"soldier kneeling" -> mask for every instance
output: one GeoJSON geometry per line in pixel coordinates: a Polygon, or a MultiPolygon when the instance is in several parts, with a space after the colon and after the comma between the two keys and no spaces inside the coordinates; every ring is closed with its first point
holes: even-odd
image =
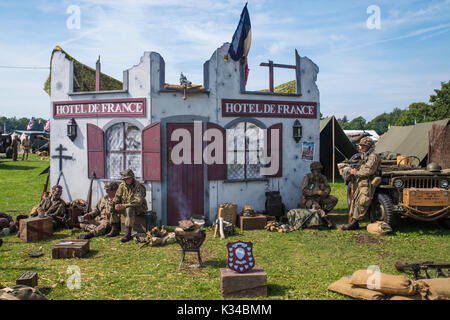
{"type": "Polygon", "coordinates": [[[101,198],[98,202],[95,208],[91,212],[87,213],[82,217],[86,221],[80,224],[81,229],[88,232],[80,235],[77,239],[90,239],[90,238],[103,235],[110,231],[111,227],[110,221],[111,217],[111,210],[113,206],[113,200],[116,194],[118,187],[118,183],[114,181],[110,181],[105,184],[104,188],[107,194],[101,198]]]}
{"type": "Polygon", "coordinates": [[[330,195],[331,189],[325,176],[321,174],[322,166],[320,162],[312,162],[310,166],[311,172],[305,176],[302,185],[302,204],[306,209],[317,209],[321,217],[326,223],[328,228],[333,228],[334,226],[327,216],[327,215],[336,205],[339,200],[335,197],[330,195]]]}
{"type": "Polygon", "coordinates": [[[135,178],[134,172],[130,169],[126,169],[120,172],[122,181],[113,200],[114,205],[111,216],[111,221],[112,231],[106,236],[110,237],[118,235],[120,230],[120,221],[119,214],[124,214],[126,218],[125,221],[126,231],[125,235],[121,238],[121,242],[129,242],[132,238],[131,234],[134,223],[135,217],[137,215],[143,214],[148,211],[147,203],[145,198],[146,194],[146,190],[145,186],[138,182],[135,178]]]}

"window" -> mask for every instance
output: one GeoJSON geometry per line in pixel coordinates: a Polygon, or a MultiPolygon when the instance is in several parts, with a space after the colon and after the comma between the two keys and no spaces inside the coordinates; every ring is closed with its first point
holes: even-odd
{"type": "Polygon", "coordinates": [[[138,127],[129,123],[123,122],[114,125],[107,129],[106,134],[106,177],[112,179],[120,179],[120,172],[125,169],[128,168],[132,169],[137,179],[142,179],[142,149],[141,132],[138,127]]]}
{"type": "Polygon", "coordinates": [[[262,148],[264,148],[264,130],[255,124],[250,122],[239,122],[227,130],[227,180],[242,180],[263,178],[260,171],[261,166],[262,166],[260,157],[262,154],[262,148]]]}

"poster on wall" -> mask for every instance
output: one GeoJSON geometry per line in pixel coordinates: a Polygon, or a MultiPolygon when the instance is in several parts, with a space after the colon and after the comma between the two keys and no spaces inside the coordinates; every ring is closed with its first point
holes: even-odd
{"type": "Polygon", "coordinates": [[[306,160],[311,161],[313,160],[314,152],[314,142],[303,142],[302,151],[302,159],[306,160]]]}

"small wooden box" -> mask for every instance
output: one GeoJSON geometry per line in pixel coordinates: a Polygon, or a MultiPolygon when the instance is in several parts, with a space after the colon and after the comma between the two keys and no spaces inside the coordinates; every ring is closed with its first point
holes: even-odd
{"type": "Polygon", "coordinates": [[[70,222],[73,227],[80,228],[80,222],[78,221],[78,217],[84,215],[84,211],[76,207],[73,207],[69,210],[71,210],[70,218],[70,222]]]}
{"type": "Polygon", "coordinates": [[[252,297],[267,296],[267,275],[261,267],[255,267],[251,270],[244,273],[239,273],[227,268],[221,268],[220,283],[221,293],[223,297],[252,297]]]}
{"type": "Polygon", "coordinates": [[[259,230],[264,229],[267,223],[267,216],[263,215],[257,215],[252,217],[244,216],[240,216],[240,225],[241,231],[246,230],[259,230]]]}
{"type": "Polygon", "coordinates": [[[23,273],[20,277],[16,279],[16,285],[25,285],[30,287],[34,287],[38,286],[38,274],[35,272],[25,272],[27,273],[23,273]]]}
{"type": "Polygon", "coordinates": [[[54,246],[52,250],[52,259],[75,258],[82,258],[90,251],[89,244],[89,240],[64,240],[54,246]]]}
{"type": "Polygon", "coordinates": [[[406,205],[411,206],[423,206],[438,207],[442,206],[445,207],[450,205],[450,193],[448,192],[444,193],[444,190],[437,188],[430,189],[416,188],[408,188],[403,190],[403,201],[406,205]]]}
{"type": "MultiPolygon", "coordinates": [[[[144,233],[156,226],[157,219],[156,214],[156,212],[155,212],[150,211],[142,215],[139,215],[135,216],[135,220],[133,228],[133,231],[135,231],[139,233],[144,233]]],[[[126,231],[125,222],[126,217],[123,215],[121,215],[121,231],[125,232],[126,231]]]]}
{"type": "Polygon", "coordinates": [[[50,217],[38,218],[40,217],[33,217],[35,218],[21,219],[19,229],[20,235],[20,239],[25,242],[45,239],[51,237],[53,234],[53,219],[50,217]]]}

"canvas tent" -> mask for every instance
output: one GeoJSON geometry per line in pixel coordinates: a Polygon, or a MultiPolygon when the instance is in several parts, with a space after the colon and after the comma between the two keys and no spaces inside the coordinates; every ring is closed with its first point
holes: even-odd
{"type": "Polygon", "coordinates": [[[320,121],[320,160],[324,168],[323,172],[328,178],[332,178],[333,172],[333,121],[334,123],[334,127],[335,157],[335,176],[339,175],[337,168],[337,164],[347,158],[349,158],[358,151],[348,138],[333,115],[320,121]]]}
{"type": "Polygon", "coordinates": [[[385,135],[382,136],[376,146],[375,150],[377,153],[388,152],[398,153],[404,155],[417,156],[420,160],[422,165],[426,165],[429,148],[429,133],[434,123],[441,126],[448,126],[450,119],[445,119],[443,120],[435,121],[433,122],[419,123],[415,125],[405,126],[392,126],[385,135]]]}

